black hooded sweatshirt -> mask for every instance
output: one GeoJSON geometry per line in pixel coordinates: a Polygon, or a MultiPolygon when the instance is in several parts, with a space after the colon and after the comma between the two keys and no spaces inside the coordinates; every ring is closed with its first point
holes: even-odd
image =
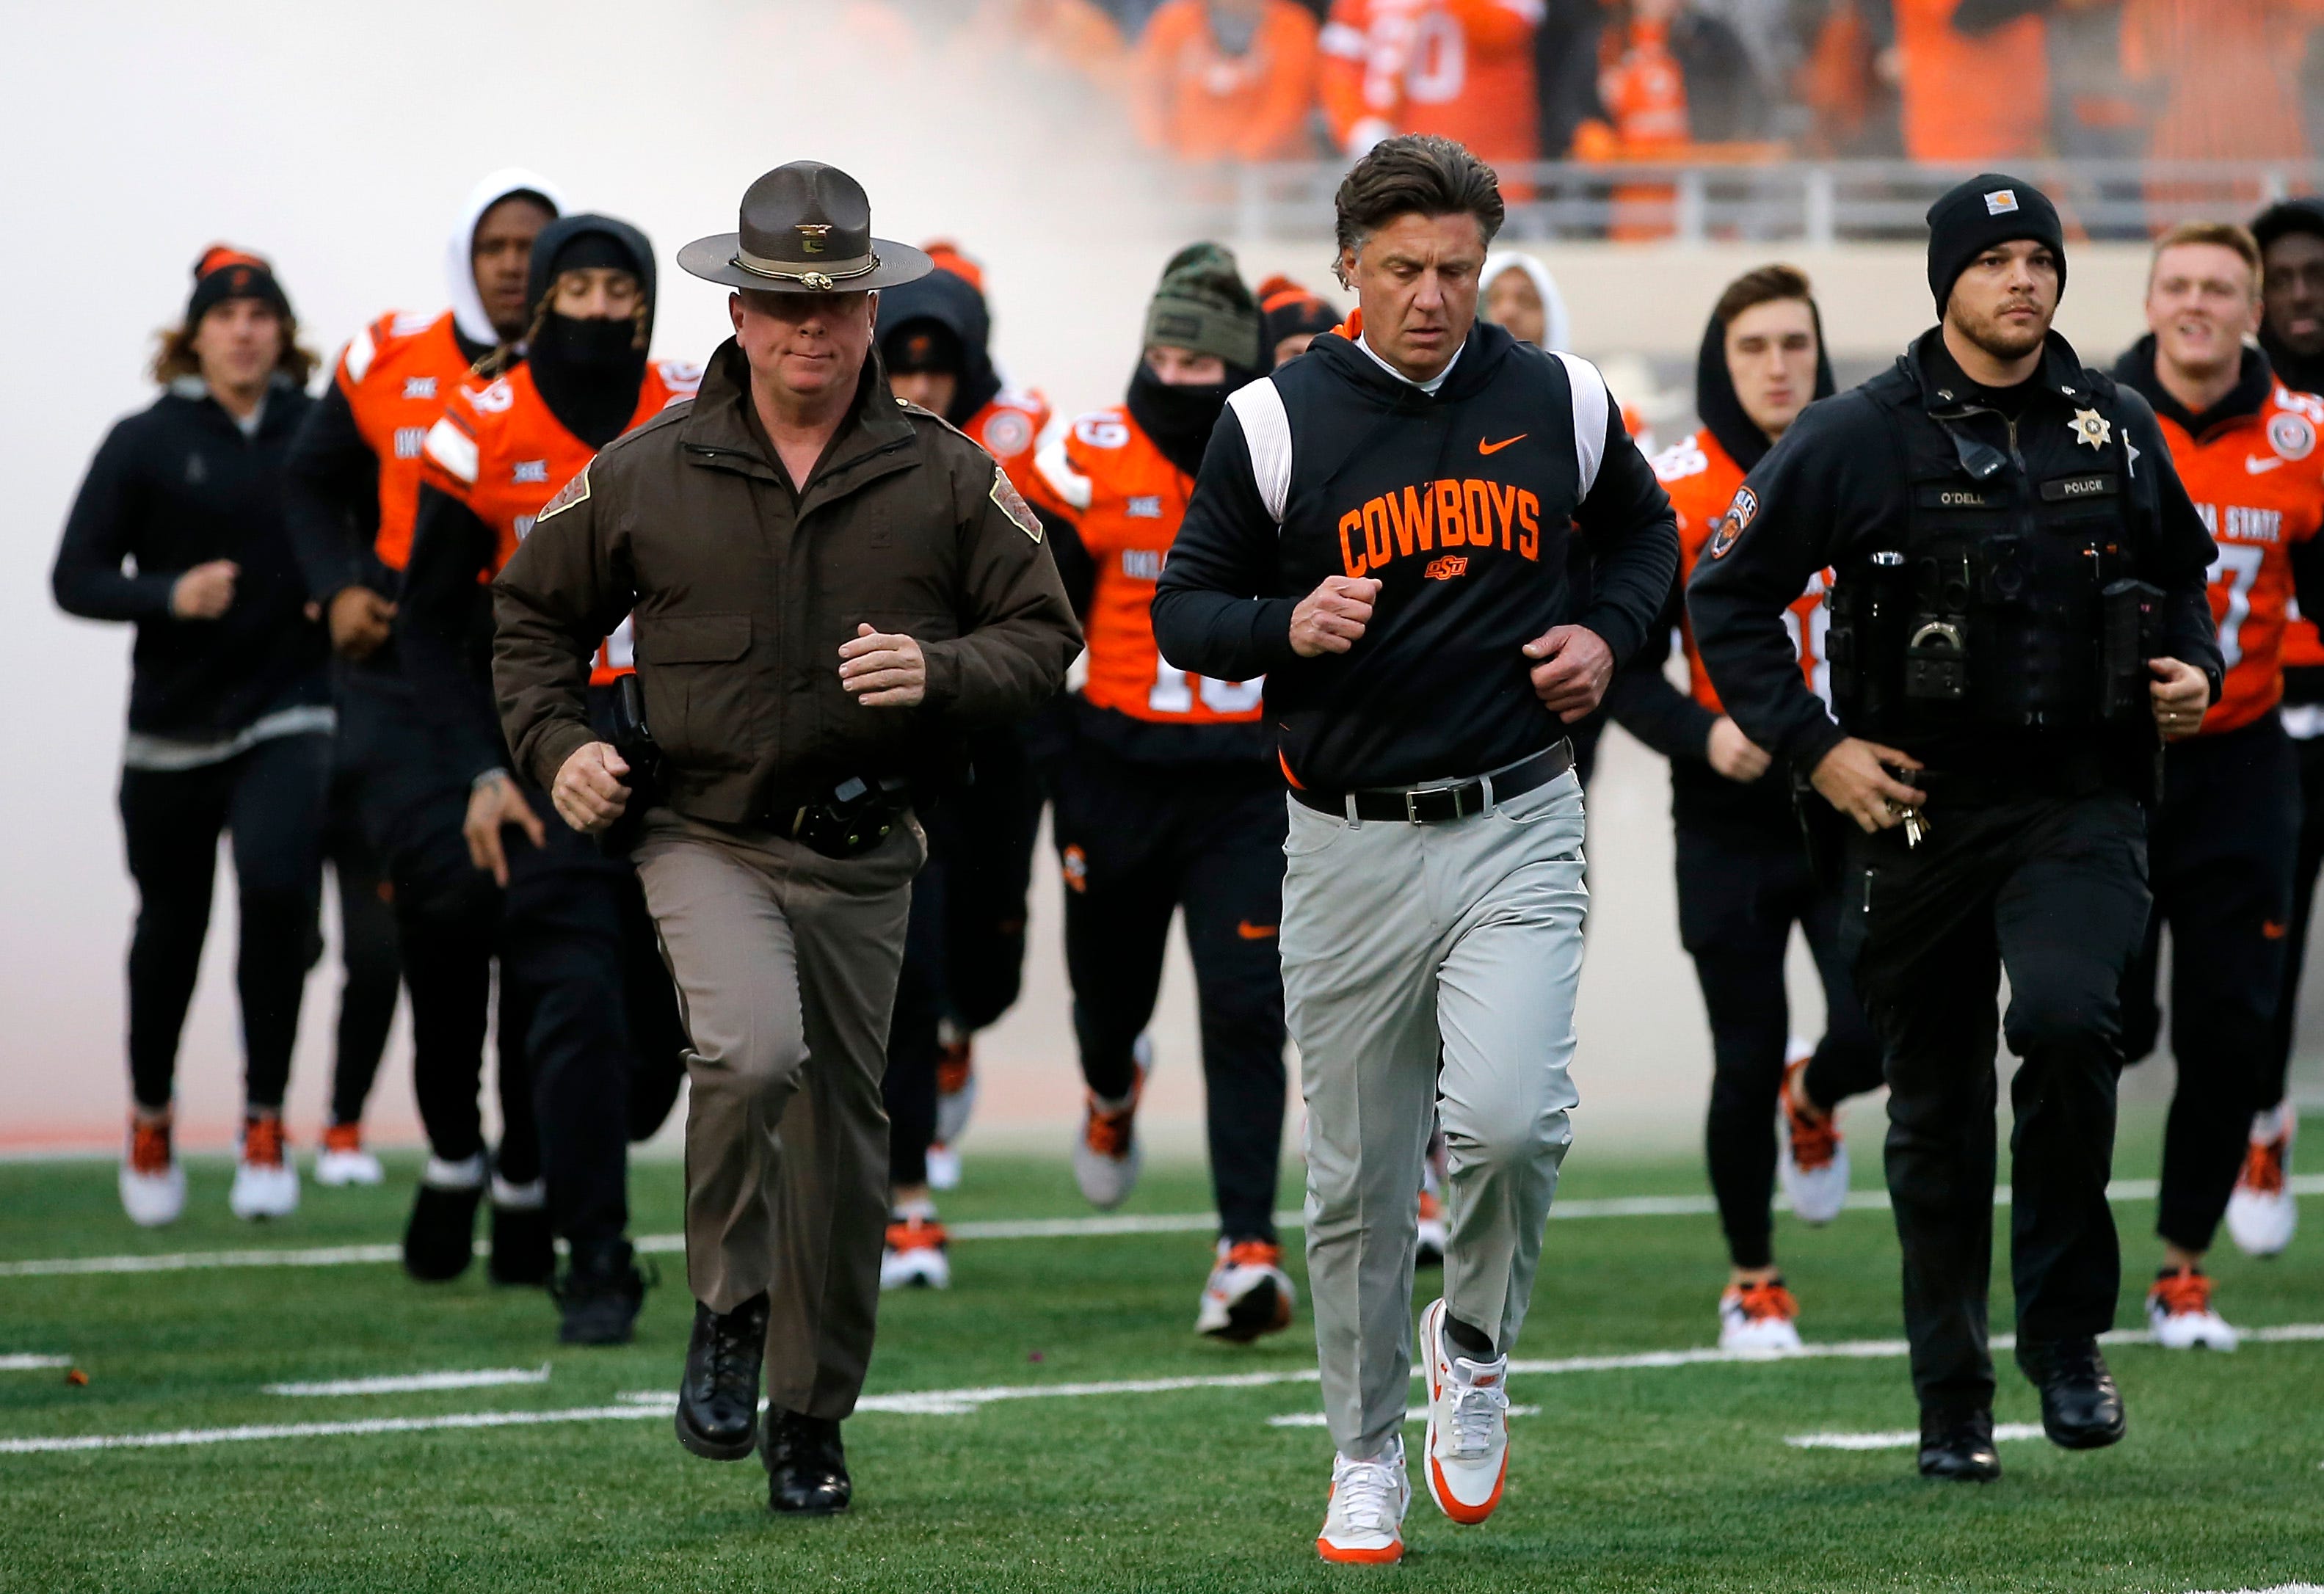
{"type": "Polygon", "coordinates": [[[1231,681],[1267,675],[1266,705],[1286,771],[1296,783],[1321,794],[1481,774],[1546,750],[1567,733],[1535,695],[1522,647],[1563,622],[1585,625],[1608,642],[1618,666],[1638,650],[1665,600],[1678,560],[1673,511],[1595,367],[1578,358],[1517,344],[1502,327],[1478,322],[1433,394],[1397,375],[1350,337],[1327,333],[1301,358],[1233,394],[1204,455],[1190,508],[1158,582],[1152,612],[1158,649],[1178,668],[1231,681]],[[1377,576],[1383,583],[1368,631],[1349,652],[1302,659],[1290,647],[1289,623],[1296,604],[1329,576],[1377,576]],[[1578,529],[1594,557],[1593,593],[1577,613],[1566,576],[1569,537],[1578,529]]]}
{"type": "Polygon", "coordinates": [[[973,285],[956,274],[940,268],[919,279],[881,291],[876,337],[883,357],[891,339],[916,321],[930,321],[944,328],[957,342],[962,360],[955,393],[944,419],[956,428],[964,428],[1000,392],[1002,384],[990,355],[990,318],[985,301],[973,285]]]}
{"type": "MultiPolygon", "coordinates": [[[[1662,613],[1638,652],[1615,677],[1607,692],[1608,712],[1624,728],[1671,761],[1674,819],[1683,829],[1716,831],[1736,842],[1763,840],[1785,849],[1798,844],[1787,763],[1777,758],[1757,781],[1741,784],[1720,775],[1708,761],[1708,740],[1718,715],[1673,684],[1665,672],[1683,613],[1683,575],[1674,580],[1662,613]]],[[[1695,406],[1703,428],[1747,475],[1774,445],[1744,410],[1732,382],[1725,350],[1726,323],[1714,314],[1708,322],[1698,356],[1695,406]]],[[[1819,312],[1811,299],[1818,346],[1813,399],[1829,399],[1837,389],[1825,348],[1819,312]]]]}

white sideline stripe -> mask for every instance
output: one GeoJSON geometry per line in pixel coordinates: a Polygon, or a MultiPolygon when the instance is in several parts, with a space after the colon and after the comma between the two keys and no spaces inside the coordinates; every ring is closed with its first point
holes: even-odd
{"type": "Polygon", "coordinates": [[[643,1406],[624,1405],[546,1411],[473,1413],[412,1418],[381,1418],[337,1422],[251,1425],[215,1429],[0,1440],[0,1455],[135,1448],[161,1448],[291,1438],[402,1433],[452,1429],[473,1429],[606,1420],[632,1420],[667,1414],[643,1406]]]}
{"type": "MultiPolygon", "coordinates": [[[[1911,1448],[1919,1444],[1920,1435],[1916,1430],[1874,1433],[1819,1433],[1787,1436],[1783,1442],[1794,1448],[1857,1451],[1911,1448]]],[[[2009,1424],[1996,1425],[1992,1437],[1997,1442],[2040,1439],[2045,1435],[2040,1424],[2009,1424]]]]}
{"type": "MultiPolygon", "coordinates": [[[[1279,1428],[1320,1428],[1327,1425],[1327,1415],[1319,1412],[1299,1412],[1271,1416],[1267,1419],[1268,1426],[1279,1428]]],[[[1508,1415],[1513,1418],[1538,1414],[1541,1408],[1536,1405],[1511,1405],[1508,1409],[1508,1415]]],[[[1429,1415],[1425,1407],[1417,1407],[1407,1410],[1405,1418],[1406,1424],[1425,1423],[1429,1415]]]]}
{"type": "Polygon", "coordinates": [[[72,1365],[70,1357],[30,1353],[0,1354],[0,1371],[27,1371],[69,1368],[72,1365]]]}
{"type": "Polygon", "coordinates": [[[263,1387],[265,1394],[287,1396],[356,1396],[543,1384],[549,1380],[550,1366],[544,1364],[539,1368],[459,1370],[317,1381],[269,1384],[263,1387]]]}
{"type": "MultiPolygon", "coordinates": [[[[2324,1585],[2301,1582],[2273,1586],[2265,1589],[2247,1589],[2232,1591],[2232,1594],[2324,1594],[2324,1585]]],[[[2212,1594],[2228,1594],[2228,1591],[2212,1591],[2212,1594]]]]}
{"type": "MultiPolygon", "coordinates": [[[[152,1273],[239,1267],[322,1267],[397,1262],[401,1251],[396,1244],[369,1244],[306,1248],[250,1249],[0,1261],[0,1277],[152,1273]]],[[[974,1221],[945,1225],[950,1239],[964,1240],[1014,1240],[1214,1231],[1216,1215],[1201,1212],[1024,1220],[974,1221]]],[[[1574,1221],[1612,1218],[1710,1215],[1716,1203],[1709,1194],[1567,1200],[1553,1205],[1551,1219],[1574,1221]]],[[[2116,1180],[2107,1187],[2109,1199],[2123,1202],[2153,1200],[2160,1191],[2157,1180],[2116,1180]]],[[[683,1254],[683,1235],[641,1236],[633,1245],[641,1254],[683,1254]]],[[[1849,1194],[1845,1204],[1849,1211],[1886,1211],[1891,1203],[1885,1191],[1865,1190],[1849,1194]]],[[[2286,1182],[2294,1196],[2324,1196],[2324,1174],[2296,1175],[2286,1182]]],[[[1304,1228],[1304,1212],[1288,1210],[1274,1214],[1279,1229],[1304,1228]]],[[[2006,1185],[1996,1190],[1996,1207],[2008,1206],[2012,1193],[2006,1185]]],[[[479,1240],[475,1254],[487,1255],[488,1245],[479,1240]]]]}

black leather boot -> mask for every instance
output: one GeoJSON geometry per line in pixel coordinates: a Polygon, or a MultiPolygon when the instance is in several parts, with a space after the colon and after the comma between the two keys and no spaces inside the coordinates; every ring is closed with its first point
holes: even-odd
{"type": "Polygon", "coordinates": [[[2121,1396],[2094,1339],[2088,1337],[2034,1344],[2020,1343],[2015,1353],[2020,1368],[2039,1388],[2044,1432],[2052,1442],[2067,1449],[2096,1449],[2116,1443],[2126,1434],[2126,1416],[2121,1396]]]}
{"type": "Polygon", "coordinates": [[[768,1297],[762,1294],[722,1314],[697,1302],[675,1420],[678,1441],[690,1453],[717,1461],[747,1458],[756,1444],[759,1431],[757,1406],[769,1311],[768,1297]]]}
{"type": "Polygon", "coordinates": [[[847,1509],[852,1497],[852,1481],[845,1464],[839,1422],[770,1408],[762,1443],[763,1456],[770,1477],[770,1509],[789,1515],[831,1515],[847,1509]]]}
{"type": "Polygon", "coordinates": [[[1922,1414],[1918,1469],[1923,1477],[1943,1480],[1985,1482],[1998,1479],[2001,1470],[1993,1438],[1993,1423],[1990,1411],[1980,1407],[1924,1409],[1922,1414]]]}

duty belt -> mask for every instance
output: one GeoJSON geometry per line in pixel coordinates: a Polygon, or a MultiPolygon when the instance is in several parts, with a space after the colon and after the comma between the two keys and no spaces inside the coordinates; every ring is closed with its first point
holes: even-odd
{"type": "Polygon", "coordinates": [[[1446,822],[1483,813],[1491,806],[1547,784],[1574,767],[1574,751],[1570,739],[1563,739],[1551,748],[1483,776],[1460,782],[1406,788],[1369,788],[1334,794],[1294,788],[1291,795],[1311,809],[1354,820],[1423,824],[1446,822]]]}

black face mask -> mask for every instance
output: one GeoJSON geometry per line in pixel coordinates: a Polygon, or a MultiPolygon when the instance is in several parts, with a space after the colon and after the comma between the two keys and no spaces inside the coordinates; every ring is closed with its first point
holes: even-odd
{"type": "Polygon", "coordinates": [[[1131,381],[1126,402],[1132,419],[1172,464],[1189,476],[1197,474],[1204,453],[1230,394],[1250,378],[1230,366],[1228,381],[1197,387],[1163,383],[1142,361],[1131,381]]]}
{"type": "Polygon", "coordinates": [[[632,319],[574,318],[552,312],[543,319],[539,336],[529,346],[526,357],[537,387],[554,415],[575,436],[594,447],[601,447],[620,435],[636,409],[646,362],[646,351],[636,346],[637,327],[632,319]]]}

